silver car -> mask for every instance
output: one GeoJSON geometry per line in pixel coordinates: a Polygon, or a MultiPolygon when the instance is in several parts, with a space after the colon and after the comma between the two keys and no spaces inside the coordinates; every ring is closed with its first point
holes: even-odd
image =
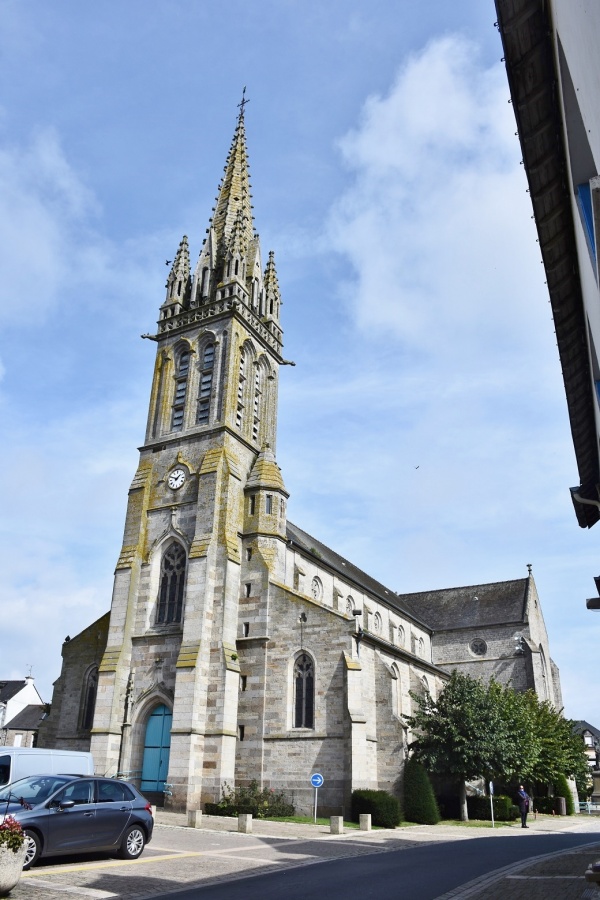
{"type": "Polygon", "coordinates": [[[138,858],[151,838],[154,822],[150,803],[129,783],[114,779],[89,776],[55,775],[38,775],[20,779],[0,791],[0,823],[8,814],[18,821],[25,833],[27,846],[24,869],[28,869],[41,857],[87,853],[97,851],[111,852],[130,860],[138,858]]]}

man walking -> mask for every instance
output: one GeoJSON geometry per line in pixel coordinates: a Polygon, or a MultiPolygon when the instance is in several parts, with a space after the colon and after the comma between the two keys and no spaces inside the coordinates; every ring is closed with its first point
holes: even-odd
{"type": "Polygon", "coordinates": [[[517,797],[517,802],[519,807],[521,818],[521,828],[528,828],[526,821],[530,806],[530,798],[524,789],[524,785],[520,785],[517,797]]]}

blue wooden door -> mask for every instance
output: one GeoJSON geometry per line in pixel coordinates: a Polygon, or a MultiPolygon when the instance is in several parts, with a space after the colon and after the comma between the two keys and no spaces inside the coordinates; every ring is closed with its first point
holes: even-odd
{"type": "Polygon", "coordinates": [[[170,746],[170,735],[172,719],[172,712],[164,705],[160,705],[153,710],[147,722],[142,766],[141,791],[164,791],[166,778],[168,773],[170,746]]]}

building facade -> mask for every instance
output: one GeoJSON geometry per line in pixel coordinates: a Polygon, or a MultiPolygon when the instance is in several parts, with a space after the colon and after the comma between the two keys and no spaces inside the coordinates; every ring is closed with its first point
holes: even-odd
{"type": "Polygon", "coordinates": [[[600,65],[597,49],[600,32],[600,7],[585,0],[495,0],[511,95],[546,275],[559,352],[580,484],[570,490],[579,526],[591,528],[600,518],[600,302],[598,251],[600,247],[600,65]]]}
{"type": "Polygon", "coordinates": [[[282,364],[281,300],[273,253],[262,266],[259,237],[253,228],[243,103],[212,218],[195,267],[191,266],[187,238],[183,237],[170,272],[155,334],[157,349],[145,440],[130,489],[122,549],[116,567],[111,612],[63,646],[63,669],[55,686],[52,710],[38,744],[92,749],[98,773],[125,774],[150,795],[165,795],[172,808],[191,809],[220,798],[224,786],[258,781],[260,785],[292,792],[297,809],[311,809],[310,773],[322,772],[321,806],[332,811],[347,809],[353,788],[399,789],[414,693],[429,690],[435,698],[449,675],[435,660],[432,627],[416,608],[287,520],[288,493],[276,460],[278,371],[282,364]]]}

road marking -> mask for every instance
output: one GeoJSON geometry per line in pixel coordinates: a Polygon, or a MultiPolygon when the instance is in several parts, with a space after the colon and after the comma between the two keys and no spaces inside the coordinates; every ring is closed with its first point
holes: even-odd
{"type": "Polygon", "coordinates": [[[585,875],[506,875],[507,879],[516,880],[524,880],[528,881],[539,880],[585,880],[585,875]]]}
{"type": "Polygon", "coordinates": [[[116,893],[79,886],[74,887],[65,885],[58,885],[52,882],[37,881],[31,883],[33,887],[44,888],[49,888],[57,892],[72,893],[82,897],[97,898],[97,900],[103,900],[103,898],[113,898],[118,896],[116,893]]]}
{"type": "Polygon", "coordinates": [[[179,859],[186,857],[198,857],[204,854],[201,852],[185,852],[175,856],[171,854],[167,856],[162,856],[146,857],[142,859],[134,860],[125,860],[121,861],[115,860],[101,862],[100,861],[86,865],[74,865],[64,866],[59,869],[51,871],[47,867],[38,873],[37,871],[27,871],[22,874],[22,879],[29,879],[54,874],[63,874],[67,872],[86,871],[103,868],[142,865],[159,861],[179,859]]]}

